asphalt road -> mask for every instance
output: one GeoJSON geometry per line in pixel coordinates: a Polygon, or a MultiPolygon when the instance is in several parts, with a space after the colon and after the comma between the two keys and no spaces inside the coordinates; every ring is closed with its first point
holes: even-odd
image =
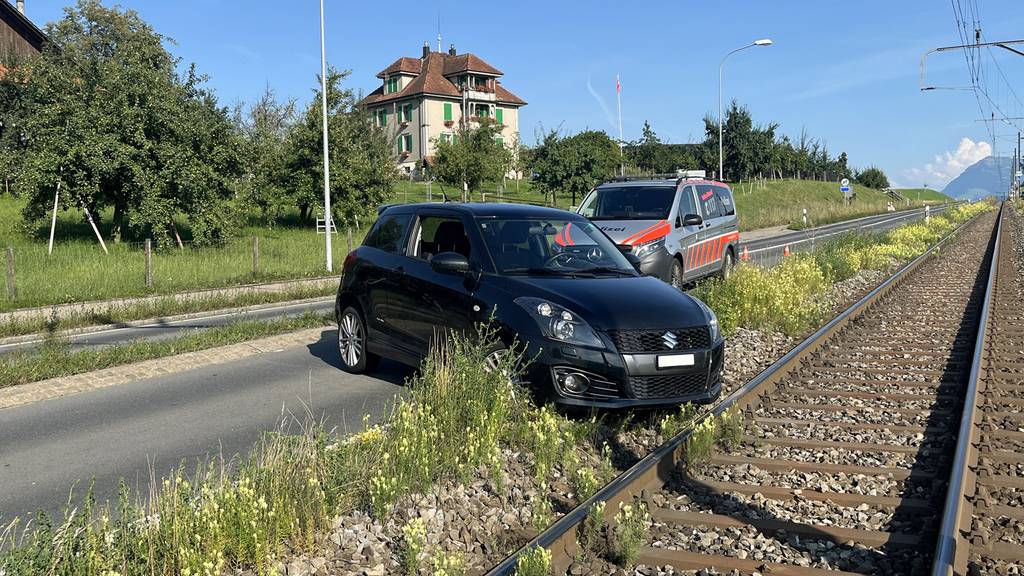
{"type": "MultiPolygon", "coordinates": [[[[791,252],[810,251],[818,243],[846,233],[859,232],[883,232],[924,218],[925,213],[923,208],[891,213],[887,213],[823,226],[806,230],[789,232],[775,236],[744,242],[742,231],[740,249],[741,253],[746,248],[751,262],[764,266],[774,266],[784,255],[785,247],[789,246],[791,252]]],[[[953,205],[932,206],[929,213],[933,216],[940,214],[953,205]]]]}
{"type": "Polygon", "coordinates": [[[308,406],[314,417],[341,431],[361,430],[363,414],[381,415],[412,371],[405,367],[385,360],[373,376],[353,376],[340,371],[334,329],[325,329],[321,340],[314,345],[254,356],[234,363],[223,364],[8,409],[0,410],[0,526],[15,516],[33,515],[36,510],[59,512],[76,482],[80,495],[94,477],[97,502],[116,500],[119,479],[124,477],[130,486],[147,490],[151,467],[158,479],[184,461],[188,470],[198,460],[220,454],[227,456],[247,452],[263,431],[275,430],[283,420],[293,417],[304,419],[308,406]]]}
{"type": "MultiPolygon", "coordinates": [[[[161,340],[181,336],[193,330],[201,330],[225,325],[244,320],[267,320],[288,317],[296,317],[308,312],[320,314],[333,312],[334,298],[328,297],[317,301],[309,302],[262,306],[242,311],[233,311],[217,312],[181,320],[158,320],[148,323],[106,327],[65,337],[65,342],[74,349],[83,350],[99,348],[138,339],[161,340]]],[[[42,339],[32,339],[20,342],[0,343],[0,355],[16,351],[29,349],[39,344],[42,339]]]]}

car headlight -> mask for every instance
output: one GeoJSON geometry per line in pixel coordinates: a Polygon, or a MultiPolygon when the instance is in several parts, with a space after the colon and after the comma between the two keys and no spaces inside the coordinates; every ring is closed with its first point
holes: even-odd
{"type": "Polygon", "coordinates": [[[716,315],[712,309],[699,299],[693,299],[698,303],[704,312],[706,319],[708,322],[710,330],[712,343],[716,342],[721,335],[719,323],[716,315]]]}
{"type": "Polygon", "coordinates": [[[593,329],[577,314],[563,307],[539,298],[529,297],[520,297],[514,301],[527,311],[537,322],[545,336],[556,341],[603,348],[604,345],[593,329]]]}
{"type": "Polygon", "coordinates": [[[658,239],[643,243],[634,245],[633,254],[638,258],[642,258],[659,250],[665,246],[665,237],[663,237],[658,239]]]}

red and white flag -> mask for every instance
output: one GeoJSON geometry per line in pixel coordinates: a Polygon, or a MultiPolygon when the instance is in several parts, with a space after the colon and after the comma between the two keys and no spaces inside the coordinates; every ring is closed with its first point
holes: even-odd
{"type": "Polygon", "coordinates": [[[617,93],[621,93],[621,85],[619,80],[619,76],[617,74],[616,79],[616,89],[617,93]]]}

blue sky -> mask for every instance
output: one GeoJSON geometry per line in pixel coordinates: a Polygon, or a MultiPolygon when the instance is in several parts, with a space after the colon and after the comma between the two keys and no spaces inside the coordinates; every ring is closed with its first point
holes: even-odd
{"type": "MultiPolygon", "coordinates": [[[[918,91],[919,58],[926,49],[960,43],[950,2],[937,0],[678,2],[615,1],[486,3],[441,0],[391,3],[327,1],[328,61],[352,72],[350,85],[367,93],[377,86],[376,73],[400,56],[418,56],[425,39],[436,47],[437,19],[440,14],[444,47],[453,42],[459,51],[472,51],[505,73],[503,84],[530,103],[521,113],[522,140],[530,144],[541,127],[573,132],[593,127],[616,135],[614,75],[621,75],[625,139],[637,138],[645,119],[665,141],[682,142],[701,141],[705,113],[717,113],[717,72],[722,55],[757,38],[771,37],[775,45],[734,54],[725,67],[725,94],[750,108],[756,121],[780,123],[780,131],[795,137],[802,129],[826,142],[833,154],[846,150],[853,166],[879,165],[897,185],[941,187],[965,166],[990,152],[991,139],[972,91],[918,91]]],[[[210,83],[225,105],[254,99],[268,84],[281,96],[308,101],[319,67],[318,1],[314,0],[122,0],[121,5],[139,11],[157,30],[178,42],[171,51],[211,76],[210,83]]],[[[1024,57],[995,53],[983,55],[990,96],[1008,116],[1024,116],[1024,108],[998,76],[996,62],[1024,100],[1024,57]]],[[[985,39],[1017,38],[1024,29],[1024,14],[1012,0],[980,0],[981,25],[985,39]]],[[[931,85],[966,85],[969,80],[962,52],[929,57],[927,79],[931,85]]],[[[27,0],[27,14],[40,25],[59,17],[70,0],[27,0]]],[[[1009,155],[1011,127],[997,127],[996,153],[1009,155]]]]}

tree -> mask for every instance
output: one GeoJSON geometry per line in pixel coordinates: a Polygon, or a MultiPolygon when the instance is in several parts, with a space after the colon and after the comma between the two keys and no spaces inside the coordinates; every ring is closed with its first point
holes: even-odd
{"type": "Polygon", "coordinates": [[[470,193],[477,191],[483,182],[500,180],[512,167],[512,151],[498,138],[501,133],[501,126],[485,118],[481,118],[477,127],[464,123],[458,128],[451,139],[436,142],[436,149],[432,172],[439,181],[459,188],[470,193]]]}
{"type": "Polygon", "coordinates": [[[164,243],[169,242],[176,214],[185,213],[196,242],[206,242],[223,234],[230,220],[230,183],[239,171],[238,147],[226,109],[219,107],[213,94],[201,87],[205,79],[191,67],[183,78],[177,71],[179,62],[164,49],[163,38],[133,11],[103,7],[98,0],[80,0],[74,8],[66,8],[63,19],[47,26],[48,41],[27,82],[26,146],[18,162],[19,177],[15,190],[29,199],[23,215],[30,221],[42,217],[52,205],[54,188],[61,183],[61,208],[85,208],[96,219],[105,207],[113,207],[112,238],[118,242],[129,226],[164,243]]]}
{"type": "MultiPolygon", "coordinates": [[[[392,147],[384,131],[373,124],[367,111],[356,105],[356,98],[352,90],[340,86],[350,71],[341,72],[331,68],[327,74],[328,113],[332,214],[345,222],[354,223],[360,218],[373,213],[379,205],[388,202],[393,195],[396,172],[392,156],[392,147]]],[[[321,92],[319,88],[314,91],[314,97],[290,132],[288,138],[288,149],[284,165],[287,196],[291,204],[299,209],[302,221],[308,221],[318,206],[323,206],[322,115],[321,92]]]]}
{"type": "Polygon", "coordinates": [[[856,173],[856,179],[857,183],[873,189],[882,189],[889,188],[890,184],[884,172],[878,168],[873,166],[856,173]]]}
{"type": "Polygon", "coordinates": [[[26,116],[28,112],[27,91],[28,72],[32,67],[32,62],[20,58],[13,51],[0,51],[0,115],[0,178],[2,186],[0,192],[10,192],[12,182],[16,179],[17,161],[27,145],[27,133],[25,132],[26,116]]]}
{"type": "Polygon", "coordinates": [[[534,150],[534,170],[538,174],[533,181],[540,191],[552,194],[553,199],[558,192],[571,194],[574,205],[578,195],[585,194],[597,184],[615,174],[619,166],[620,156],[618,145],[603,131],[585,131],[569,137],[562,137],[554,129],[544,136],[542,142],[534,150]]]}
{"type": "Polygon", "coordinates": [[[270,225],[292,205],[286,164],[291,143],[289,138],[296,119],[296,105],[294,99],[279,103],[271,87],[267,87],[259,99],[246,109],[242,105],[235,108],[234,123],[242,144],[242,158],[243,172],[239,184],[239,196],[247,205],[258,208],[265,222],[270,225]]]}

